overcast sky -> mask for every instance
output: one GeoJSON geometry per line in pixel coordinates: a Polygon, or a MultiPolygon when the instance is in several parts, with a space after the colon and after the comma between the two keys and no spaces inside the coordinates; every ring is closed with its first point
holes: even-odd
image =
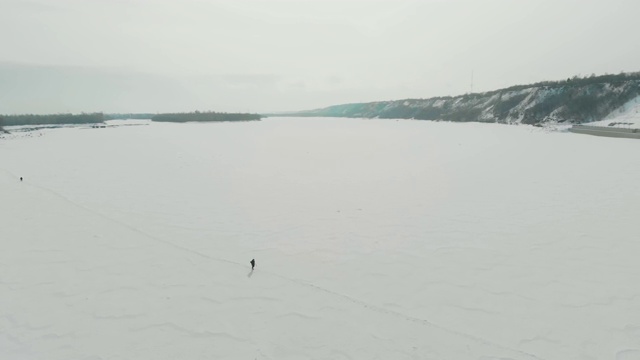
{"type": "Polygon", "coordinates": [[[87,111],[124,112],[146,112],[203,110],[260,112],[309,109],[344,103],[463,94],[470,91],[473,71],[473,91],[485,91],[518,84],[566,78],[577,74],[588,75],[640,70],[640,48],[637,37],[640,0],[395,0],[391,1],[313,0],[0,0],[0,113],[87,111]]]}

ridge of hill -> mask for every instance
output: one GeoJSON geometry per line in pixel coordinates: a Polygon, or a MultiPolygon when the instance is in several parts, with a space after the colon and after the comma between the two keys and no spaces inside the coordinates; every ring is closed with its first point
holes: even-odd
{"type": "Polygon", "coordinates": [[[337,105],[318,109],[278,114],[280,116],[308,116],[409,119],[454,121],[455,122],[490,122],[512,124],[577,123],[600,121],[624,107],[625,104],[640,97],[640,72],[584,77],[575,76],[564,81],[548,81],[527,85],[518,85],[503,89],[479,93],[473,93],[456,96],[435,97],[426,99],[409,99],[337,105]]]}

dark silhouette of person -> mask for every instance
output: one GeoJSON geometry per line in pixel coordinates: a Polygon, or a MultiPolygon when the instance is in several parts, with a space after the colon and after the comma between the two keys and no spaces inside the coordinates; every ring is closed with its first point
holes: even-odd
{"type": "Polygon", "coordinates": [[[250,262],[252,267],[252,271],[254,269],[255,265],[255,259],[252,259],[250,262]]]}
{"type": "Polygon", "coordinates": [[[20,181],[23,181],[23,179],[24,178],[20,177],[20,181]]]}

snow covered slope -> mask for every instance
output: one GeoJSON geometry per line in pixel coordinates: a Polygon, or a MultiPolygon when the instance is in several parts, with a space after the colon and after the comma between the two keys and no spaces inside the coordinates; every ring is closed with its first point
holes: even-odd
{"type": "Polygon", "coordinates": [[[269,119],[255,123],[163,124],[95,129],[42,129],[37,136],[0,139],[0,359],[516,359],[594,359],[635,360],[640,359],[640,270],[638,237],[640,164],[639,141],[591,137],[527,127],[406,121],[338,119],[269,119]],[[250,272],[250,259],[257,259],[256,271],[250,272]]]}
{"type": "Polygon", "coordinates": [[[600,121],[587,124],[588,125],[605,126],[636,129],[640,129],[640,96],[633,99],[614,111],[605,119],[600,121]]]}

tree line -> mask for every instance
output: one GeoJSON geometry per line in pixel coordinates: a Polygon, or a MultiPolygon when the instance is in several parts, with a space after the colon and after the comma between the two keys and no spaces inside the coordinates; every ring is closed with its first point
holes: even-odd
{"type": "Polygon", "coordinates": [[[241,113],[206,112],[195,111],[196,112],[184,113],[170,113],[158,114],[151,117],[152,121],[161,122],[205,122],[228,121],[254,121],[262,119],[260,114],[241,113]]]}
{"type": "Polygon", "coordinates": [[[67,113],[69,114],[54,114],[42,115],[34,114],[12,115],[4,115],[0,116],[0,128],[3,126],[31,125],[51,125],[74,124],[81,124],[100,123],[104,122],[104,117],[103,113],[91,113],[73,114],[67,113]]]}
{"type": "Polygon", "coordinates": [[[71,113],[41,115],[35,114],[9,115],[0,115],[0,132],[4,132],[3,126],[32,125],[51,125],[74,124],[81,124],[102,123],[106,120],[123,119],[151,119],[158,122],[204,122],[227,121],[253,121],[261,119],[261,115],[248,113],[236,113],[214,112],[210,111],[204,112],[196,111],[185,113],[164,113],[160,114],[140,113],[115,113],[111,114],[95,113],[69,114],[71,113]]]}
{"type": "Polygon", "coordinates": [[[104,115],[105,120],[118,120],[139,119],[150,119],[156,114],[148,113],[110,113],[104,115]]]}

